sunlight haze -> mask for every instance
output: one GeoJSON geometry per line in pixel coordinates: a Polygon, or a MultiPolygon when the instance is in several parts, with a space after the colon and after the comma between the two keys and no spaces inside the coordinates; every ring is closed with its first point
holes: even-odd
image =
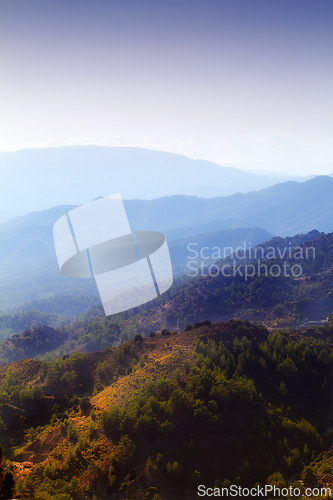
{"type": "Polygon", "coordinates": [[[72,145],[134,146],[186,155],[192,158],[209,160],[224,166],[234,166],[245,169],[262,169],[306,175],[333,172],[332,137],[332,68],[331,61],[333,4],[330,0],[254,1],[187,0],[166,2],[146,1],[59,1],[55,2],[2,0],[0,8],[0,43],[2,47],[0,142],[0,151],[72,145]]]}

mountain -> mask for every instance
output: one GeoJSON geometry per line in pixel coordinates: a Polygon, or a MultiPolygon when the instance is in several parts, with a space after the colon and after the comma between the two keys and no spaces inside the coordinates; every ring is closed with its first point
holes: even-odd
{"type": "Polygon", "coordinates": [[[197,258],[198,267],[202,263],[206,265],[217,260],[216,254],[227,255],[237,248],[247,248],[270,240],[273,236],[268,232],[259,228],[253,227],[245,228],[226,229],[213,232],[195,235],[179,240],[171,240],[169,246],[170,254],[174,272],[186,273],[188,269],[187,265],[190,259],[197,253],[197,258]]]}
{"type": "MultiPolygon", "coordinates": [[[[259,227],[278,236],[285,236],[303,232],[307,232],[315,228],[321,231],[328,232],[332,229],[333,213],[333,179],[329,176],[319,176],[301,183],[293,181],[278,184],[261,190],[248,193],[240,193],[229,196],[205,199],[192,196],[178,195],[159,198],[151,200],[123,200],[132,230],[155,230],[163,232],[171,240],[177,239],[224,229],[251,227],[259,227]]],[[[65,205],[15,218],[0,225],[0,235],[7,233],[10,238],[10,233],[16,230],[27,228],[32,231],[34,227],[50,229],[57,218],[75,206],[71,205],[65,205]]]]}
{"type": "MultiPolygon", "coordinates": [[[[24,303],[61,295],[79,296],[84,295],[91,297],[91,305],[95,304],[98,293],[94,280],[75,280],[63,277],[59,270],[55,253],[53,238],[53,224],[62,215],[75,207],[71,206],[61,206],[15,218],[0,225],[0,270],[2,278],[0,285],[0,310],[13,309],[19,307],[24,303]]],[[[170,253],[174,271],[179,272],[185,268],[187,261],[187,244],[193,242],[198,246],[212,246],[216,245],[237,247],[246,244],[256,244],[271,238],[271,234],[259,228],[239,228],[219,231],[170,242],[170,253]]],[[[76,314],[79,308],[75,307],[71,310],[76,314]]],[[[172,210],[172,198],[169,205],[172,210]]],[[[160,225],[159,229],[164,229],[160,225]]]]}
{"type": "Polygon", "coordinates": [[[0,328],[4,341],[0,343],[0,359],[5,362],[26,358],[28,351],[33,358],[42,355],[48,359],[60,357],[77,351],[88,352],[120,344],[139,334],[148,335],[150,331],[178,330],[207,318],[216,321],[226,320],[231,317],[261,322],[271,328],[280,326],[294,328],[307,325],[315,328],[323,324],[333,311],[333,233],[327,235],[313,231],[305,235],[297,235],[292,238],[274,238],[262,245],[255,246],[243,254],[237,250],[236,255],[231,255],[213,264],[204,259],[204,267],[191,263],[186,276],[177,277],[173,287],[160,297],[135,309],[105,318],[100,305],[95,307],[75,318],[64,317],[63,313],[77,312],[79,306],[88,308],[93,303],[89,297],[77,297],[59,296],[30,303],[10,314],[0,316],[0,328]],[[44,343],[40,343],[40,338],[26,333],[9,337],[23,328],[27,330],[45,323],[50,326],[63,327],[62,343],[45,350],[44,343]],[[225,266],[229,269],[225,275],[221,271],[225,266]],[[295,267],[297,272],[294,277],[291,270],[295,267]],[[232,274],[233,266],[239,270],[232,274]],[[29,306],[42,313],[29,310],[29,306]],[[259,265],[264,269],[259,274],[259,265]]]}
{"type": "Polygon", "coordinates": [[[333,234],[319,234],[316,230],[307,235],[297,235],[293,238],[275,238],[260,246],[257,256],[253,248],[251,260],[228,257],[211,266],[191,272],[187,279],[176,284],[157,301],[147,307],[138,309],[140,329],[146,332],[152,329],[184,327],[188,323],[197,322],[204,318],[219,321],[234,317],[263,323],[270,327],[286,326],[295,328],[305,322],[312,323],[314,328],[325,321],[333,312],[333,234]],[[224,264],[227,268],[224,274],[222,270],[224,264]]]}
{"type": "MultiPolygon", "coordinates": [[[[208,321],[184,332],[156,335],[126,343],[119,347],[84,355],[79,353],[52,362],[27,360],[0,367],[0,439],[6,456],[11,458],[2,464],[11,489],[15,490],[15,498],[24,500],[61,498],[71,500],[105,499],[166,500],[191,500],[198,496],[199,486],[214,487],[214,497],[225,488],[236,487],[244,488],[244,496],[249,496],[247,488],[262,488],[266,485],[299,488],[302,497],[306,486],[333,486],[328,458],[331,441],[328,431],[332,416],[332,326],[313,332],[268,331],[264,327],[245,322],[232,320],[228,322],[212,324],[208,321]],[[326,460],[326,469],[316,467],[311,461],[326,460]]],[[[0,491],[6,476],[0,474],[0,491]]],[[[0,447],[0,461],[4,455],[0,447]]]]}
{"type": "MultiPolygon", "coordinates": [[[[294,182],[283,183],[255,192],[208,199],[180,195],[148,200],[123,200],[132,230],[154,230],[163,232],[169,242],[175,270],[183,267],[187,260],[188,253],[187,246],[192,243],[202,246],[219,246],[223,252],[224,246],[238,246],[251,238],[252,244],[262,243],[269,238],[271,234],[282,236],[308,232],[314,229],[324,232],[331,232],[333,223],[333,179],[328,176],[320,176],[302,183],[294,182]]],[[[64,205],[13,219],[0,225],[0,270],[2,277],[0,285],[0,310],[18,307],[25,302],[48,298],[57,295],[83,295],[97,297],[97,290],[93,280],[75,280],[63,277],[58,270],[53,243],[52,228],[55,221],[74,206],[64,205]]]]}
{"type": "Polygon", "coordinates": [[[333,179],[329,176],[319,176],[302,183],[292,181],[278,184],[261,190],[243,194],[239,193],[230,196],[207,199],[192,197],[178,196],[161,198],[156,200],[130,200],[125,202],[126,209],[132,226],[138,229],[149,228],[163,231],[173,239],[217,230],[241,227],[259,227],[278,236],[286,236],[298,233],[305,233],[315,228],[320,231],[329,232],[333,229],[333,179]]]}
{"type": "MultiPolygon", "coordinates": [[[[225,167],[203,160],[194,160],[181,155],[137,148],[104,147],[94,146],[72,146],[68,147],[23,150],[16,152],[0,153],[0,172],[1,176],[0,193],[0,213],[2,221],[14,215],[19,215],[63,204],[81,204],[97,197],[120,192],[123,198],[132,199],[149,199],[172,195],[179,193],[204,197],[222,196],[259,189],[277,183],[276,175],[258,175],[231,167],[225,167]]],[[[286,176],[279,180],[288,180],[286,176]]]]}

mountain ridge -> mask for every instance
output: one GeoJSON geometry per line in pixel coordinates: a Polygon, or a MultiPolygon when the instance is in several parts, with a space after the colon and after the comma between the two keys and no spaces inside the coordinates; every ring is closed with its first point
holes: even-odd
{"type": "MultiPolygon", "coordinates": [[[[283,237],[294,234],[307,233],[315,229],[321,232],[330,233],[333,228],[333,178],[326,176],[319,176],[302,183],[292,181],[276,185],[257,192],[205,199],[192,196],[178,195],[150,200],[124,200],[124,204],[132,230],[153,230],[163,232],[172,248],[172,241],[179,240],[179,254],[186,258],[186,245],[190,240],[203,242],[202,235],[211,233],[222,234],[232,230],[236,233],[241,228],[249,234],[249,229],[257,227],[258,234],[268,234],[283,237]]],[[[11,221],[0,225],[0,267],[2,274],[1,291],[2,301],[13,301],[12,307],[19,306],[18,298],[28,287],[32,297],[25,296],[21,302],[38,299],[38,291],[35,286],[46,278],[50,280],[42,298],[50,297],[50,290],[62,286],[62,294],[87,295],[97,295],[95,283],[85,280],[73,280],[63,277],[58,270],[53,243],[52,226],[56,219],[75,206],[63,205],[46,210],[15,218],[11,221]]],[[[224,244],[219,239],[219,245],[224,244]]],[[[1,307],[6,309],[9,305],[1,307]]]]}
{"type": "Polygon", "coordinates": [[[9,153],[0,153],[0,171],[3,179],[0,191],[2,202],[1,212],[8,211],[7,219],[12,215],[16,215],[68,203],[81,204],[97,197],[119,192],[127,199],[140,198],[150,199],[178,193],[208,197],[226,195],[239,191],[246,192],[276,183],[276,177],[259,175],[233,167],[224,167],[205,160],[197,160],[173,153],[136,148],[130,148],[94,146],[69,146],[65,147],[23,150],[9,153]]]}

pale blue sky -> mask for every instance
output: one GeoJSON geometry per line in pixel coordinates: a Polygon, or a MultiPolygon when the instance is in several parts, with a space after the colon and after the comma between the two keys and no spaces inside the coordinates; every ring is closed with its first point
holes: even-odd
{"type": "Polygon", "coordinates": [[[138,146],[184,154],[193,158],[204,158],[223,165],[232,165],[242,168],[262,168],[299,173],[328,173],[333,171],[332,133],[333,119],[332,92],[333,4],[332,0],[147,0],[143,1],[131,0],[65,0],[0,0],[0,17],[1,77],[0,82],[0,152],[25,148],[80,144],[138,146]]]}

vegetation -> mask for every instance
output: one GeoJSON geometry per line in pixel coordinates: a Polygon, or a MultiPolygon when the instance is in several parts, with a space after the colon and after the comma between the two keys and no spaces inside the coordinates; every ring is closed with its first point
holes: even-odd
{"type": "MultiPolygon", "coordinates": [[[[96,306],[69,322],[68,317],[52,316],[48,313],[39,313],[28,311],[0,317],[0,328],[6,336],[13,330],[18,331],[24,326],[24,331],[0,343],[0,361],[10,362],[31,357],[54,359],[77,351],[90,352],[116,346],[139,335],[145,336],[154,331],[164,331],[183,330],[187,325],[198,323],[204,318],[210,318],[215,321],[226,320],[232,317],[260,322],[269,327],[293,327],[301,325],[309,320],[323,321],[332,313],[333,304],[333,233],[326,235],[313,231],[305,235],[297,235],[292,238],[274,238],[263,245],[263,265],[291,266],[300,263],[296,253],[298,248],[302,248],[304,253],[310,248],[315,248],[315,258],[302,259],[302,276],[298,278],[285,276],[275,277],[258,274],[258,264],[251,261],[249,253],[236,262],[242,266],[253,263],[257,272],[246,280],[241,276],[227,277],[220,275],[212,277],[208,276],[193,278],[177,278],[173,287],[159,298],[133,310],[105,318],[100,307],[96,306]],[[289,256],[289,250],[283,258],[266,260],[271,248],[283,250],[290,247],[292,252],[289,256]],[[57,326],[53,333],[41,326],[35,331],[31,330],[42,323],[57,326]]],[[[62,306],[78,308],[78,298],[56,297],[55,302],[56,311],[60,311],[62,306]]],[[[217,263],[221,266],[229,262],[231,257],[217,263]]],[[[50,301],[42,301],[46,311],[50,301]]],[[[88,307],[88,301],[83,301],[84,307],[88,307]]]]}
{"type": "Polygon", "coordinates": [[[13,475],[11,472],[7,471],[5,473],[4,462],[4,458],[3,449],[0,444],[0,498],[3,499],[8,499],[12,498],[15,483],[14,480],[13,475]]]}
{"type": "MultiPolygon", "coordinates": [[[[221,487],[233,484],[252,486],[256,483],[286,485],[333,486],[332,433],[333,423],[332,406],[333,316],[321,327],[314,325],[307,329],[299,325],[308,318],[333,312],[333,235],[314,233],[307,235],[297,235],[290,246],[315,247],[316,259],[302,260],[302,276],[298,278],[260,276],[258,272],[246,280],[239,276],[228,278],[221,276],[177,279],[175,286],[159,298],[134,310],[106,318],[98,306],[68,322],[68,318],[50,315],[46,299],[44,313],[25,311],[0,317],[2,332],[23,330],[0,343],[0,440],[7,458],[0,454],[0,498],[6,498],[31,499],[77,500],[113,498],[118,499],[173,500],[195,498],[198,484],[221,487]],[[216,320],[235,318],[223,323],[212,323],[204,318],[216,320]],[[254,319],[255,323],[240,321],[238,317],[254,319]],[[55,326],[39,326],[44,321],[55,326]]],[[[285,239],[275,238],[263,246],[266,253],[271,245],[281,249],[287,244],[285,239]]],[[[299,262],[296,255],[292,253],[270,262],[279,264],[299,262]]],[[[80,305],[76,299],[68,306],[73,313],[80,305]]],[[[240,259],[242,265],[252,262],[249,254],[240,259]]],[[[60,312],[64,298],[59,297],[55,304],[60,312]]],[[[219,265],[230,261],[230,256],[219,265]]]]}
{"type": "Polygon", "coordinates": [[[0,367],[0,384],[2,439],[16,483],[15,499],[85,499],[124,498],[173,500],[195,498],[198,484],[221,486],[235,483],[245,486],[274,481],[302,484],[327,484],[331,477],[331,458],[329,450],[331,439],[329,428],[332,417],[332,349],[333,329],[328,325],[322,329],[287,332],[282,330],[271,331],[244,321],[231,320],[225,323],[201,322],[179,333],[171,332],[126,342],[119,347],[89,354],[76,353],[64,359],[53,361],[28,360],[0,367]]]}
{"type": "Polygon", "coordinates": [[[6,314],[0,315],[0,339],[5,339],[16,333],[33,327],[37,327],[44,324],[54,327],[61,327],[70,323],[69,318],[65,316],[57,316],[56,314],[44,313],[37,311],[30,310],[28,311],[22,311],[10,314],[6,314]]]}

